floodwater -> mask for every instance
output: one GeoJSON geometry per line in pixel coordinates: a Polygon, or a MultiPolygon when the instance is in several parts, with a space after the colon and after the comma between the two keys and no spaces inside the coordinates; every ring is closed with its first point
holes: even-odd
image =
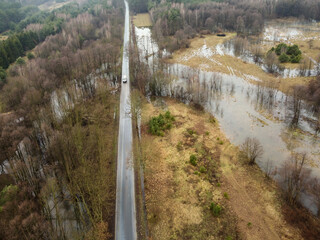
{"type": "MultiPolygon", "coordinates": [[[[245,50],[241,52],[238,56],[235,52],[234,42],[234,38],[222,44],[219,44],[216,46],[215,53],[222,56],[223,55],[228,55],[233,57],[237,57],[244,61],[245,62],[252,64],[256,64],[260,66],[263,71],[268,72],[268,69],[262,58],[258,58],[256,62],[254,56],[249,50],[245,50]]],[[[310,57],[310,61],[312,62],[312,66],[310,69],[302,70],[301,71],[300,66],[301,65],[297,64],[297,68],[284,68],[286,67],[280,68],[276,68],[273,70],[283,78],[293,78],[302,76],[306,77],[311,76],[316,76],[318,73],[318,71],[320,64],[310,57]]],[[[273,46],[279,43],[275,43],[273,46]]]]}
{"type": "MultiPolygon", "coordinates": [[[[291,107],[293,99],[278,90],[257,85],[251,84],[243,78],[238,77],[232,74],[226,74],[202,71],[178,64],[174,64],[169,66],[167,70],[169,74],[176,76],[176,80],[169,84],[167,88],[162,91],[162,95],[174,97],[181,99],[187,103],[193,99],[201,99],[203,106],[217,118],[223,131],[231,142],[238,146],[242,144],[247,137],[254,137],[258,139],[264,148],[264,154],[256,163],[265,171],[270,171],[270,169],[279,169],[282,165],[289,157],[292,152],[307,152],[310,159],[310,163],[308,167],[312,169],[312,174],[316,176],[320,177],[320,138],[316,136],[313,127],[307,119],[314,119],[313,114],[306,104],[303,104],[299,126],[301,131],[291,131],[289,126],[293,115],[291,107]],[[195,92],[189,89],[199,89],[195,92]]],[[[318,210],[307,195],[302,200],[303,205],[314,213],[318,210]]],[[[214,58],[214,53],[200,50],[199,54],[203,54],[210,58],[214,58]]],[[[215,52],[221,54],[224,50],[218,48],[215,52]]],[[[142,32],[150,31],[150,29],[146,28],[142,32]]],[[[253,76],[248,76],[251,80],[255,80],[253,76]]],[[[144,41],[155,42],[144,39],[144,41]]],[[[136,31],[137,36],[140,31],[136,31]]],[[[139,48],[142,52],[144,48],[139,48]]]]}
{"type": "MultiPolygon", "coordinates": [[[[287,44],[292,45],[295,40],[305,41],[306,43],[311,40],[320,40],[320,25],[316,22],[309,23],[298,22],[285,22],[281,23],[277,22],[266,22],[264,30],[261,36],[260,43],[270,46],[270,49],[278,44],[282,42],[287,44]]],[[[256,59],[256,62],[254,56],[249,49],[242,49],[241,53],[236,53],[234,45],[234,38],[222,44],[218,44],[214,52],[216,54],[223,55],[227,55],[239,58],[248,63],[255,64],[259,65],[265,72],[269,72],[262,58],[256,59]]],[[[320,65],[315,59],[309,58],[307,59],[311,61],[310,69],[305,70],[301,70],[298,63],[296,68],[278,68],[274,69],[277,74],[284,78],[292,78],[302,76],[316,76],[319,71],[320,65]]],[[[250,44],[250,38],[249,40],[249,46],[250,44]]]]}

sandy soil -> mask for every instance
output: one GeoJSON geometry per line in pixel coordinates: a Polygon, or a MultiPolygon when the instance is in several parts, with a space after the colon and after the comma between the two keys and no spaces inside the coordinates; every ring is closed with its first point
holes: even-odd
{"type": "Polygon", "coordinates": [[[271,239],[302,239],[298,230],[293,228],[285,222],[281,212],[277,189],[273,182],[267,179],[258,167],[249,167],[238,160],[238,148],[232,145],[220,130],[218,122],[207,113],[197,111],[183,104],[167,99],[165,107],[155,107],[149,103],[144,106],[142,113],[143,130],[142,135],[142,147],[145,170],[145,185],[149,227],[152,239],[271,239]],[[146,124],[151,117],[168,110],[175,116],[176,121],[173,128],[162,137],[151,136],[148,132],[146,124]],[[211,213],[209,207],[211,202],[219,204],[224,209],[219,217],[214,217],[211,213]],[[214,167],[212,172],[207,166],[207,172],[199,172],[200,167],[205,165],[207,158],[214,167]],[[199,159],[197,166],[192,166],[189,162],[190,154],[196,154],[199,159]],[[196,133],[188,136],[187,129],[191,129],[196,133]]]}

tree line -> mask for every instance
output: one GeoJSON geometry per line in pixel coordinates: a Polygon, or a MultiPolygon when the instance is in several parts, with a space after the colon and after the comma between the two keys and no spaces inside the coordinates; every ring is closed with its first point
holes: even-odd
{"type": "Polygon", "coordinates": [[[100,4],[106,8],[106,4],[103,4],[104,2],[100,0],[92,0],[80,6],[80,5],[76,3],[72,3],[64,6],[50,13],[44,12],[46,11],[37,12],[20,21],[20,22],[16,24],[14,30],[10,33],[8,38],[0,43],[0,66],[4,69],[8,68],[10,64],[15,62],[18,57],[24,56],[25,52],[32,49],[41,42],[45,40],[47,36],[53,35],[61,31],[62,26],[65,20],[76,17],[80,14],[89,11],[94,15],[93,6],[99,4],[100,4]]]}
{"type": "Polygon", "coordinates": [[[35,6],[22,6],[20,2],[18,1],[10,1],[0,0],[0,33],[10,29],[10,30],[14,30],[16,26],[19,22],[32,15],[39,11],[39,9],[35,6]]]}
{"type": "Polygon", "coordinates": [[[256,35],[261,33],[263,29],[265,20],[280,17],[303,17],[308,20],[319,20],[320,12],[320,3],[316,0],[281,0],[277,1],[271,0],[265,0],[253,1],[247,0],[239,1],[235,0],[209,1],[191,1],[187,0],[175,1],[170,0],[166,1],[148,0],[150,1],[132,0],[130,2],[131,7],[135,13],[146,12],[147,10],[151,14],[154,25],[153,29],[155,38],[156,38],[161,48],[165,48],[170,51],[189,46],[188,39],[194,37],[196,33],[217,33],[225,31],[234,31],[241,35],[256,35]]]}

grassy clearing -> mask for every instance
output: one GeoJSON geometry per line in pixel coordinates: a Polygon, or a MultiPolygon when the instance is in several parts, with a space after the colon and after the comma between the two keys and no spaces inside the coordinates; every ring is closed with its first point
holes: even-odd
{"type": "Polygon", "coordinates": [[[7,39],[9,37],[5,35],[0,35],[0,41],[3,41],[7,39]]]}
{"type": "Polygon", "coordinates": [[[163,109],[157,108],[149,103],[144,104],[142,111],[142,157],[145,168],[145,186],[149,228],[152,239],[249,239],[278,239],[282,236],[286,239],[300,239],[299,231],[286,224],[281,213],[276,186],[270,181],[266,180],[265,176],[258,167],[249,167],[238,161],[238,149],[232,145],[220,130],[218,122],[213,121],[209,114],[197,111],[183,104],[167,99],[167,108],[175,118],[173,126],[163,137],[153,136],[148,133],[148,123],[151,117],[164,113],[163,109]],[[248,222],[253,223],[248,227],[248,222]]]}
{"type": "Polygon", "coordinates": [[[152,25],[152,21],[150,16],[149,13],[144,13],[142,14],[138,14],[135,16],[133,16],[133,22],[136,27],[151,27],[152,25]]]}
{"type": "Polygon", "coordinates": [[[62,3],[57,3],[54,1],[50,1],[43,4],[37,7],[42,11],[47,10],[49,11],[52,11],[59,8],[63,7],[63,6],[68,4],[72,2],[77,2],[77,0],[68,0],[70,1],[60,2],[62,3]]]}

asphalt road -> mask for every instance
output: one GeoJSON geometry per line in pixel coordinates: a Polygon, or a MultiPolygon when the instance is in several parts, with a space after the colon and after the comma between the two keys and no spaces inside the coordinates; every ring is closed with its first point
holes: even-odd
{"type": "Polygon", "coordinates": [[[127,2],[125,1],[126,10],[125,13],[125,19],[124,40],[122,70],[122,77],[126,74],[128,81],[127,83],[122,83],[120,103],[120,119],[119,124],[118,147],[117,179],[116,213],[115,234],[115,240],[137,240],[136,221],[135,192],[133,163],[132,150],[132,121],[130,115],[130,90],[129,67],[128,53],[127,49],[130,37],[129,24],[129,7],[127,2]]]}

